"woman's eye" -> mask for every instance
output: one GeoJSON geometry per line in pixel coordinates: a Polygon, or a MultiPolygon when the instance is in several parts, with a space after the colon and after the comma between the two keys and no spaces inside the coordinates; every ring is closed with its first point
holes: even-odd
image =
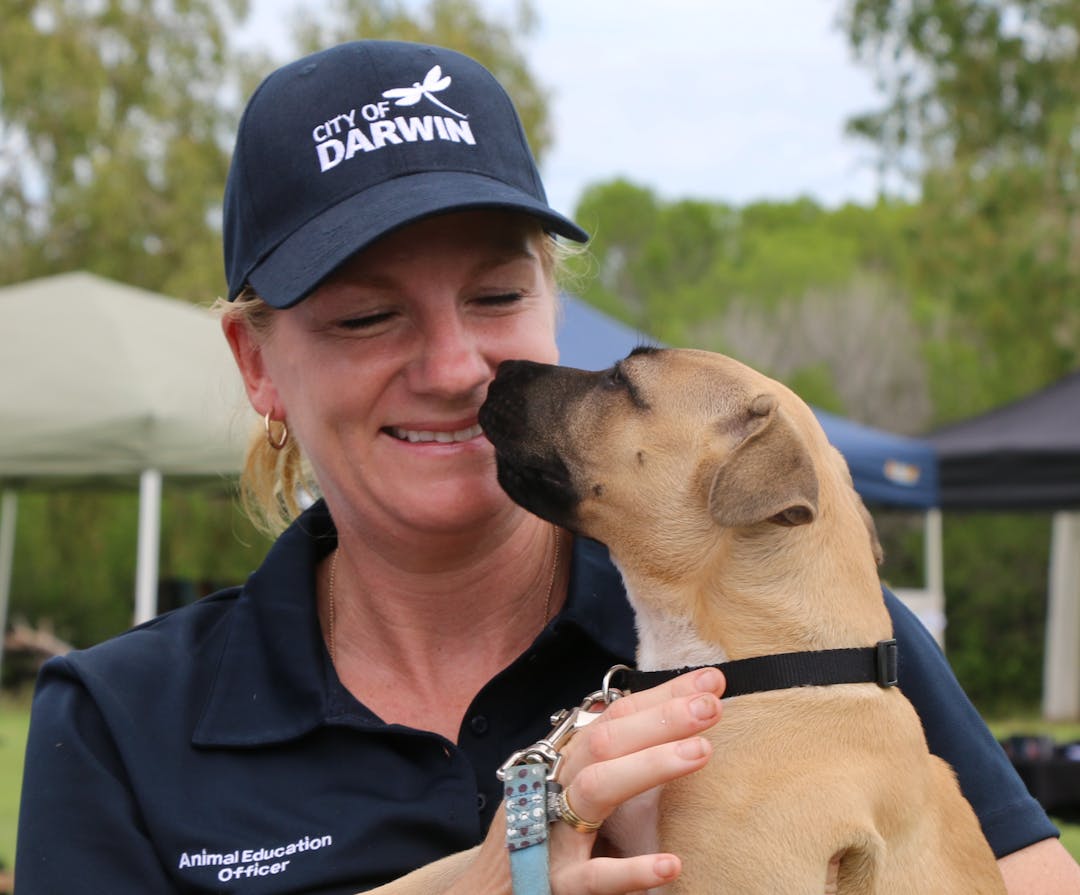
{"type": "Polygon", "coordinates": [[[490,307],[503,307],[515,304],[523,298],[523,293],[519,292],[508,292],[492,295],[482,296],[476,299],[477,303],[483,306],[490,307]]]}
{"type": "Polygon", "coordinates": [[[392,318],[392,312],[381,312],[377,313],[369,314],[346,318],[339,322],[339,326],[345,329],[354,331],[370,329],[376,327],[392,318]]]}

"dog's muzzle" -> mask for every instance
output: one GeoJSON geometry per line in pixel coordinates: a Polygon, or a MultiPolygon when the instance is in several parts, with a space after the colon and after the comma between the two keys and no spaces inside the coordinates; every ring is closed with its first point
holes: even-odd
{"type": "Polygon", "coordinates": [[[559,400],[562,390],[550,387],[558,377],[579,372],[527,361],[507,361],[500,364],[496,377],[489,386],[487,397],[477,416],[485,435],[495,448],[498,481],[509,496],[525,509],[555,524],[571,527],[578,498],[569,469],[556,445],[555,434],[564,424],[566,408],[559,400]]]}

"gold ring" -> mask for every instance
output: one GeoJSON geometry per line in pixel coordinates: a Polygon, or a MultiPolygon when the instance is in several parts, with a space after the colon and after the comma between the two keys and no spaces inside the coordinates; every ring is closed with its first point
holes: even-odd
{"type": "Polygon", "coordinates": [[[567,790],[561,790],[557,796],[556,813],[559,819],[571,826],[575,831],[583,833],[594,833],[602,826],[602,822],[590,822],[583,819],[571,808],[567,796],[567,790]]]}

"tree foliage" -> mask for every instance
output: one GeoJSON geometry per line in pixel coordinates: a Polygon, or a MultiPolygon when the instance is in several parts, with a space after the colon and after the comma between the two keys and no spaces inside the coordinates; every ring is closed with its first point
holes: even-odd
{"type": "MultiPolygon", "coordinates": [[[[967,417],[1040,388],[1080,365],[1080,7],[1080,0],[845,0],[842,23],[859,58],[875,71],[883,105],[853,119],[849,128],[878,146],[882,168],[904,172],[921,194],[912,221],[908,282],[923,335],[938,420],[967,417]]],[[[950,516],[945,527],[950,656],[980,706],[1037,698],[1046,586],[1046,518],[981,514],[950,516]]]]}
{"type": "Polygon", "coordinates": [[[0,34],[0,242],[0,281],[9,282],[77,267],[170,294],[206,300],[216,294],[221,280],[218,229],[208,220],[219,202],[228,156],[227,132],[236,112],[222,89],[230,74],[226,35],[232,16],[243,13],[243,0],[233,0],[228,6],[208,0],[182,2],[89,3],[84,0],[4,1],[0,34]]]}
{"type": "Polygon", "coordinates": [[[846,0],[844,25],[858,56],[875,71],[885,104],[852,120],[851,131],[873,141],[880,148],[882,166],[903,170],[920,188],[913,272],[920,320],[934,339],[928,344],[940,416],[947,419],[969,414],[1043,385],[1080,364],[1080,302],[1076,301],[1080,250],[1080,0],[846,0]]]}
{"type": "Polygon", "coordinates": [[[903,286],[909,221],[915,209],[901,203],[882,203],[871,209],[849,206],[831,211],[808,199],[756,203],[741,208],[699,200],[664,201],[646,188],[621,180],[591,185],[577,207],[576,218],[594,234],[589,254],[579,261],[573,282],[582,283],[582,297],[661,341],[727,352],[784,380],[817,405],[896,431],[915,432],[927,427],[931,414],[920,332],[914,320],[911,298],[903,286]]]}

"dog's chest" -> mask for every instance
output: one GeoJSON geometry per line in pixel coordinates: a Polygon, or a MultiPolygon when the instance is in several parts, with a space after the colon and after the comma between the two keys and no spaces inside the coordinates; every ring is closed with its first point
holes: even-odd
{"type": "Polygon", "coordinates": [[[638,668],[646,671],[716,664],[727,661],[727,654],[719,645],[704,641],[698,634],[689,618],[656,608],[653,604],[628,593],[628,598],[634,610],[638,636],[637,659],[638,668]]]}

